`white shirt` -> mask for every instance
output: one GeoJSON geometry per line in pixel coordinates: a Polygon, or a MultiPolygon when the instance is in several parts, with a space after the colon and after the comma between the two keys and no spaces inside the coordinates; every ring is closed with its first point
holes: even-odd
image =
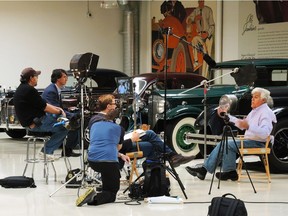
{"type": "MultiPolygon", "coordinates": [[[[260,106],[251,110],[251,111],[246,118],[247,121],[250,128],[246,130],[244,136],[245,139],[256,140],[256,141],[265,142],[267,138],[271,133],[273,128],[273,123],[277,123],[276,117],[272,110],[268,107],[267,103],[265,103],[260,106]]],[[[238,118],[229,115],[230,121],[236,124],[234,125],[243,130],[243,128],[240,128],[238,124],[240,120],[238,118]]]]}

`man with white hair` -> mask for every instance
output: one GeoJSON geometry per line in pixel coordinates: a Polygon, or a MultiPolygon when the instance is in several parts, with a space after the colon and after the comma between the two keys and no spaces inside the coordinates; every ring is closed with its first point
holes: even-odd
{"type": "MultiPolygon", "coordinates": [[[[261,88],[254,88],[252,91],[252,96],[251,105],[252,109],[245,119],[239,119],[233,116],[229,115],[230,122],[234,123],[240,130],[245,130],[244,139],[244,148],[258,148],[264,146],[267,138],[270,135],[273,128],[273,123],[277,123],[276,117],[272,110],[268,106],[267,102],[270,96],[270,92],[268,90],[261,88]]],[[[222,180],[226,180],[230,179],[234,181],[238,180],[238,175],[236,171],[236,154],[238,153],[238,149],[240,145],[240,141],[238,139],[236,142],[236,146],[233,139],[229,139],[227,143],[228,152],[225,151],[222,156],[222,165],[223,173],[217,172],[216,177],[222,180]]],[[[203,166],[199,167],[186,167],[186,169],[191,175],[196,176],[201,180],[205,179],[207,172],[213,173],[218,165],[221,161],[218,160],[219,151],[221,150],[221,145],[218,144],[213,150],[205,162],[203,166]]]]}

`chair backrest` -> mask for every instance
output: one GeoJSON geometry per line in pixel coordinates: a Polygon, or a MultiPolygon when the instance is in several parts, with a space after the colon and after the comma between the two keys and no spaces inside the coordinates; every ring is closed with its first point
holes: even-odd
{"type": "Polygon", "coordinates": [[[266,140],[265,147],[265,148],[269,148],[269,147],[271,140],[271,135],[269,135],[266,140]]]}

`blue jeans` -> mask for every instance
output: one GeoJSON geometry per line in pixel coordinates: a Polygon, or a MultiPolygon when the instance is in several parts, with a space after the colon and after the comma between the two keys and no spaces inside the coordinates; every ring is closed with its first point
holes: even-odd
{"type": "Polygon", "coordinates": [[[51,114],[46,114],[41,121],[42,125],[31,129],[28,129],[35,132],[51,132],[52,134],[50,140],[46,142],[45,148],[46,154],[53,154],[54,150],[58,149],[62,144],[68,132],[68,130],[62,125],[61,125],[54,127],[53,126],[57,121],[57,117],[51,114]]]}
{"type": "MultiPolygon", "coordinates": [[[[226,152],[226,146],[222,145],[219,142],[217,145],[210,154],[208,158],[206,160],[204,164],[204,166],[209,173],[213,173],[221,161],[222,160],[217,159],[219,158],[221,159],[221,153],[223,153],[222,164],[222,168],[223,172],[227,172],[231,171],[236,170],[236,156],[238,152],[237,148],[238,149],[240,145],[240,141],[239,140],[235,140],[236,142],[236,146],[235,144],[232,138],[227,141],[228,152],[226,152]],[[224,148],[224,149],[220,151],[221,146],[225,147],[224,148]],[[217,164],[217,160],[219,161],[218,162],[217,164]],[[218,156],[219,153],[219,157],[218,156]]],[[[265,144],[262,142],[251,140],[244,140],[244,147],[247,148],[251,148],[264,147],[265,144]]]]}
{"type": "MultiPolygon", "coordinates": [[[[145,135],[139,138],[142,140],[139,143],[140,150],[143,151],[144,157],[151,158],[159,157],[159,153],[160,154],[164,152],[164,143],[161,139],[155,132],[151,130],[147,130],[145,135]]],[[[165,153],[169,153],[168,154],[172,152],[172,151],[166,144],[165,149],[165,153]]],[[[133,143],[133,150],[137,150],[137,148],[136,143],[133,143]]]]}

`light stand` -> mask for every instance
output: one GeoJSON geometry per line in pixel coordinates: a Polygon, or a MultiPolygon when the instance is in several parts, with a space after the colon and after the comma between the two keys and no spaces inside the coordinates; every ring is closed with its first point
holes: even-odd
{"type": "Polygon", "coordinates": [[[167,102],[167,75],[168,69],[167,71],[168,63],[168,46],[169,36],[171,33],[171,27],[168,27],[166,35],[166,48],[165,46],[166,52],[165,61],[164,80],[164,122],[164,145],[163,149],[164,161],[164,166],[166,161],[167,160],[170,166],[170,167],[165,166],[167,171],[171,174],[171,175],[178,183],[186,199],[188,199],[187,194],[186,196],[185,188],[182,183],[180,178],[175,169],[170,159],[166,153],[167,134],[166,131],[166,116],[167,106],[166,108],[167,102]]]}
{"type": "Polygon", "coordinates": [[[84,83],[86,82],[87,78],[87,74],[90,72],[96,71],[97,67],[98,64],[99,56],[92,53],[86,53],[84,54],[77,54],[73,56],[70,62],[70,68],[73,73],[73,75],[77,80],[81,88],[80,99],[81,118],[80,135],[81,153],[82,153],[80,157],[80,164],[81,168],[79,172],[75,174],[74,175],[74,176],[62,185],[55,191],[49,195],[50,197],[77,177],[82,179],[82,185],[84,180],[85,175],[84,154],[84,121],[85,117],[84,114],[84,87],[85,87],[84,83]]]}
{"type": "Polygon", "coordinates": [[[83,182],[85,173],[84,162],[84,82],[86,81],[85,77],[84,79],[79,80],[81,88],[81,93],[80,97],[81,97],[80,101],[81,117],[80,135],[81,153],[82,153],[80,157],[80,171],[77,173],[71,178],[62,185],[49,195],[49,197],[51,197],[58,191],[62,188],[64,187],[76,178],[80,178],[83,180],[80,182],[83,182]]]}

